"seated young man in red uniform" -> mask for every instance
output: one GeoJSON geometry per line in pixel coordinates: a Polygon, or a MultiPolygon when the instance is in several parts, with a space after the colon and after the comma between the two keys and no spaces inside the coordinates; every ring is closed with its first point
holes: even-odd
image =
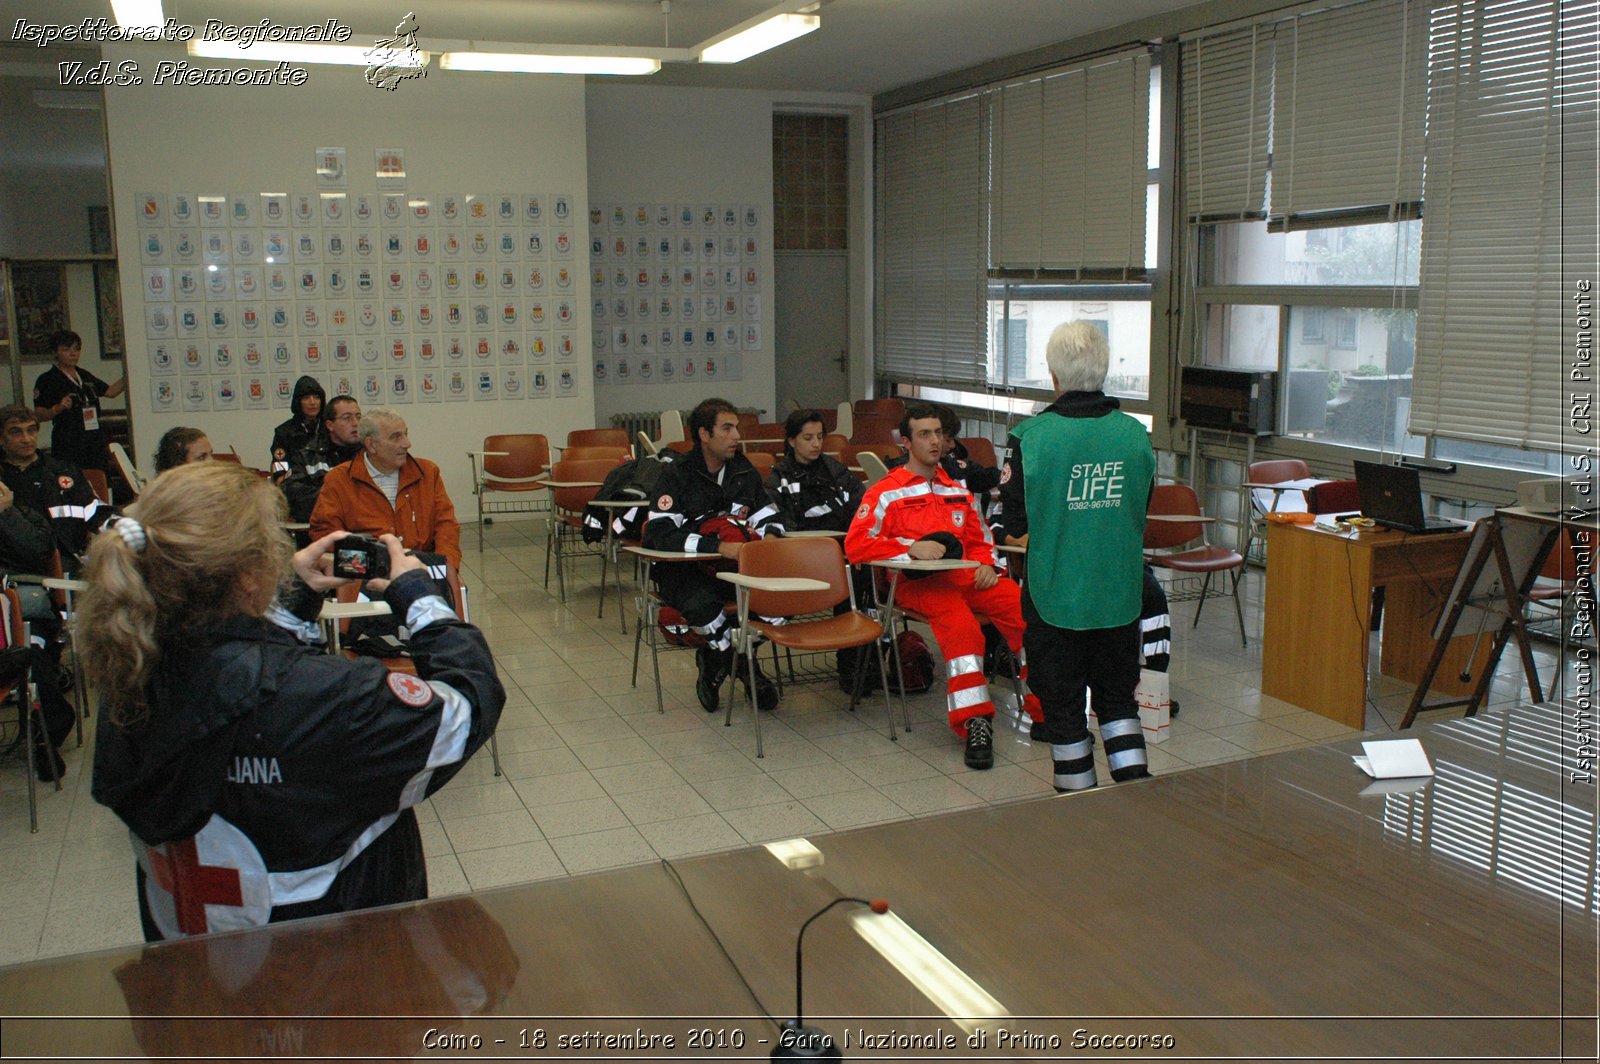
{"type": "MultiPolygon", "coordinates": [[[[939,464],[946,444],[938,409],[928,403],[909,406],[899,428],[908,448],[908,461],[869,488],[848,530],[844,548],[852,564],[889,560],[962,558],[979,563],[977,567],[926,573],[907,572],[898,584],[896,602],[926,616],[948,664],[947,694],[950,726],[966,741],[965,764],[974,769],[989,769],[993,765],[992,724],[995,709],[983,674],[984,637],[974,613],[982,613],[999,631],[1012,651],[1020,656],[1023,631],[1019,586],[996,575],[992,538],[971,494],[953,480],[939,464]]],[[[1034,721],[1044,720],[1037,698],[1027,693],[1023,707],[1034,721]]],[[[1026,663],[1020,669],[1025,682],[1026,663]]]]}

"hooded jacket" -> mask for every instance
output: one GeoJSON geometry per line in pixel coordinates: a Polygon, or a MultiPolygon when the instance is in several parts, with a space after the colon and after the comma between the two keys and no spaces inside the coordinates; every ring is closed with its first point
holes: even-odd
{"type": "Polygon", "coordinates": [[[865,490],[863,481],[833,457],[823,454],[814,462],[804,465],[792,455],[785,455],[776,462],[764,486],[778,508],[783,528],[788,531],[807,530],[844,531],[848,529],[852,515],[865,490]]]}
{"type": "MultiPolygon", "coordinates": [[[[444,785],[495,729],[505,696],[483,635],[454,616],[424,574],[406,574],[389,585],[385,598],[412,629],[419,676],[389,672],[375,659],[349,660],[308,647],[279,625],[295,620],[277,609],[273,619],[239,616],[221,624],[211,640],[164,655],[149,686],[150,716],[136,726],[116,726],[103,710],[97,733],[92,794],[127,823],[138,866],[141,917],[150,940],[245,927],[426,897],[426,871],[413,806],[444,785]]],[[[314,616],[321,598],[302,591],[297,614],[314,616]]]]}
{"type": "Polygon", "coordinates": [[[307,395],[314,395],[326,406],[326,394],[321,384],[311,375],[303,375],[296,381],[291,400],[291,416],[275,428],[271,448],[271,471],[275,476],[291,472],[296,463],[303,469],[306,464],[300,453],[308,448],[328,448],[328,440],[320,411],[309,419],[302,414],[301,402],[307,395]]]}

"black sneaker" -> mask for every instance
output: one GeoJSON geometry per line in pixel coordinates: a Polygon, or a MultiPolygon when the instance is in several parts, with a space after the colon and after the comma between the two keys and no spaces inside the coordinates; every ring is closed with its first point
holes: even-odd
{"type": "Polygon", "coordinates": [[[718,651],[709,646],[700,646],[696,652],[698,674],[696,685],[696,693],[702,707],[708,712],[716,712],[720,703],[720,688],[727,675],[732,656],[730,651],[718,651]]]}
{"type": "Polygon", "coordinates": [[[965,747],[964,760],[967,767],[976,770],[984,770],[992,767],[994,760],[992,740],[992,719],[988,717],[974,717],[967,720],[967,733],[965,747]]]}
{"type": "Polygon", "coordinates": [[[38,781],[52,783],[64,778],[65,763],[57,748],[40,739],[36,739],[33,757],[35,773],[38,781]]]}
{"type": "MultiPolygon", "coordinates": [[[[758,709],[762,711],[773,711],[780,701],[777,689],[770,679],[765,676],[757,662],[755,666],[755,699],[758,709]]],[[[738,675],[748,693],[749,679],[748,664],[741,660],[738,675]]]]}
{"type": "Polygon", "coordinates": [[[1169,712],[1172,717],[1178,715],[1180,708],[1177,700],[1169,700],[1169,712]]]}

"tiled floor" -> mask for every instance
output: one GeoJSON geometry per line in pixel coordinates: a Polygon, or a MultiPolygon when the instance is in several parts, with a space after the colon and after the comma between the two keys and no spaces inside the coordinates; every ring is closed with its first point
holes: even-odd
{"type": "MultiPolygon", "coordinates": [[[[613,597],[604,620],[596,619],[595,564],[579,564],[576,590],[565,607],[542,588],[543,523],[503,521],[487,532],[488,548],[479,556],[470,530],[465,565],[473,618],[488,634],[510,694],[498,734],[505,777],[494,777],[486,749],[419,811],[433,895],[471,891],[998,803],[1051,795],[1049,751],[1012,726],[997,729],[997,766],[986,773],[963,768],[960,743],[944,724],[943,684],[911,700],[915,730],[892,743],[887,737],[881,695],[852,715],[833,686],[790,689],[778,711],[763,718],[767,757],[757,761],[747,712],[729,729],[694,702],[692,655],[672,652],[661,659],[667,712],[656,712],[646,653],[639,688],[629,681],[633,636],[619,633],[613,597]]],[[[0,767],[0,964],[140,942],[127,837],[118,819],[91,799],[86,781],[93,736],[81,750],[68,745],[66,788],[40,792],[40,832],[28,832],[24,783],[16,760],[0,767]]],[[[1208,608],[1200,628],[1191,630],[1192,604],[1176,604],[1173,694],[1183,706],[1167,741],[1150,749],[1151,769],[1159,774],[1352,736],[1351,730],[1259,693],[1262,573],[1246,577],[1246,621],[1252,645],[1241,650],[1232,611],[1221,601],[1208,608]]],[[[1404,711],[1409,691],[1379,676],[1372,683],[1367,725],[1373,732],[1390,732],[1404,711]]],[[[1522,696],[1514,655],[1507,655],[1493,688],[1496,701],[1522,696]]],[[[1540,664],[1547,672],[1552,652],[1541,648],[1540,664]]]]}

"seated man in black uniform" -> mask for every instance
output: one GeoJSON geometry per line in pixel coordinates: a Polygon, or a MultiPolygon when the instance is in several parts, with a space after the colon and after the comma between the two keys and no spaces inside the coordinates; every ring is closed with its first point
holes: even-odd
{"type": "MultiPolygon", "coordinates": [[[[63,567],[72,568],[78,555],[86,548],[91,531],[98,529],[111,514],[110,508],[100,503],[77,467],[38,453],[39,425],[31,408],[14,404],[0,410],[0,573],[44,575],[53,552],[60,549],[63,567]]],[[[60,622],[46,590],[34,584],[18,586],[34,646],[28,665],[40,697],[44,728],[36,733],[35,772],[42,780],[57,780],[65,767],[58,750],[76,721],[58,680],[61,654],[60,622]]]]}
{"type": "Polygon", "coordinates": [[[360,405],[353,397],[341,395],[332,398],[322,409],[322,432],[308,436],[298,448],[288,453],[285,460],[287,475],[279,483],[289,504],[291,520],[309,523],[327,471],[362,454],[363,446],[359,438],[360,405]]]}
{"type": "MultiPolygon", "coordinates": [[[[658,497],[643,529],[643,547],[656,550],[689,553],[716,553],[735,562],[745,541],[783,532],[776,508],[766,496],[759,473],[739,448],[738,412],[724,399],[706,399],[692,411],[687,425],[695,443],[693,449],[663,470],[658,497]]],[[[653,567],[664,603],[681,614],[689,626],[707,640],[697,653],[699,673],[695,691],[703,707],[710,713],[718,707],[721,685],[733,667],[733,638],[736,621],[723,607],[734,598],[733,586],[717,579],[709,567],[686,563],[659,563],[653,567]]],[[[777,690],[756,667],[756,701],[763,711],[776,708],[777,690]]],[[[738,674],[748,684],[748,669],[741,663],[738,674]]]]}

